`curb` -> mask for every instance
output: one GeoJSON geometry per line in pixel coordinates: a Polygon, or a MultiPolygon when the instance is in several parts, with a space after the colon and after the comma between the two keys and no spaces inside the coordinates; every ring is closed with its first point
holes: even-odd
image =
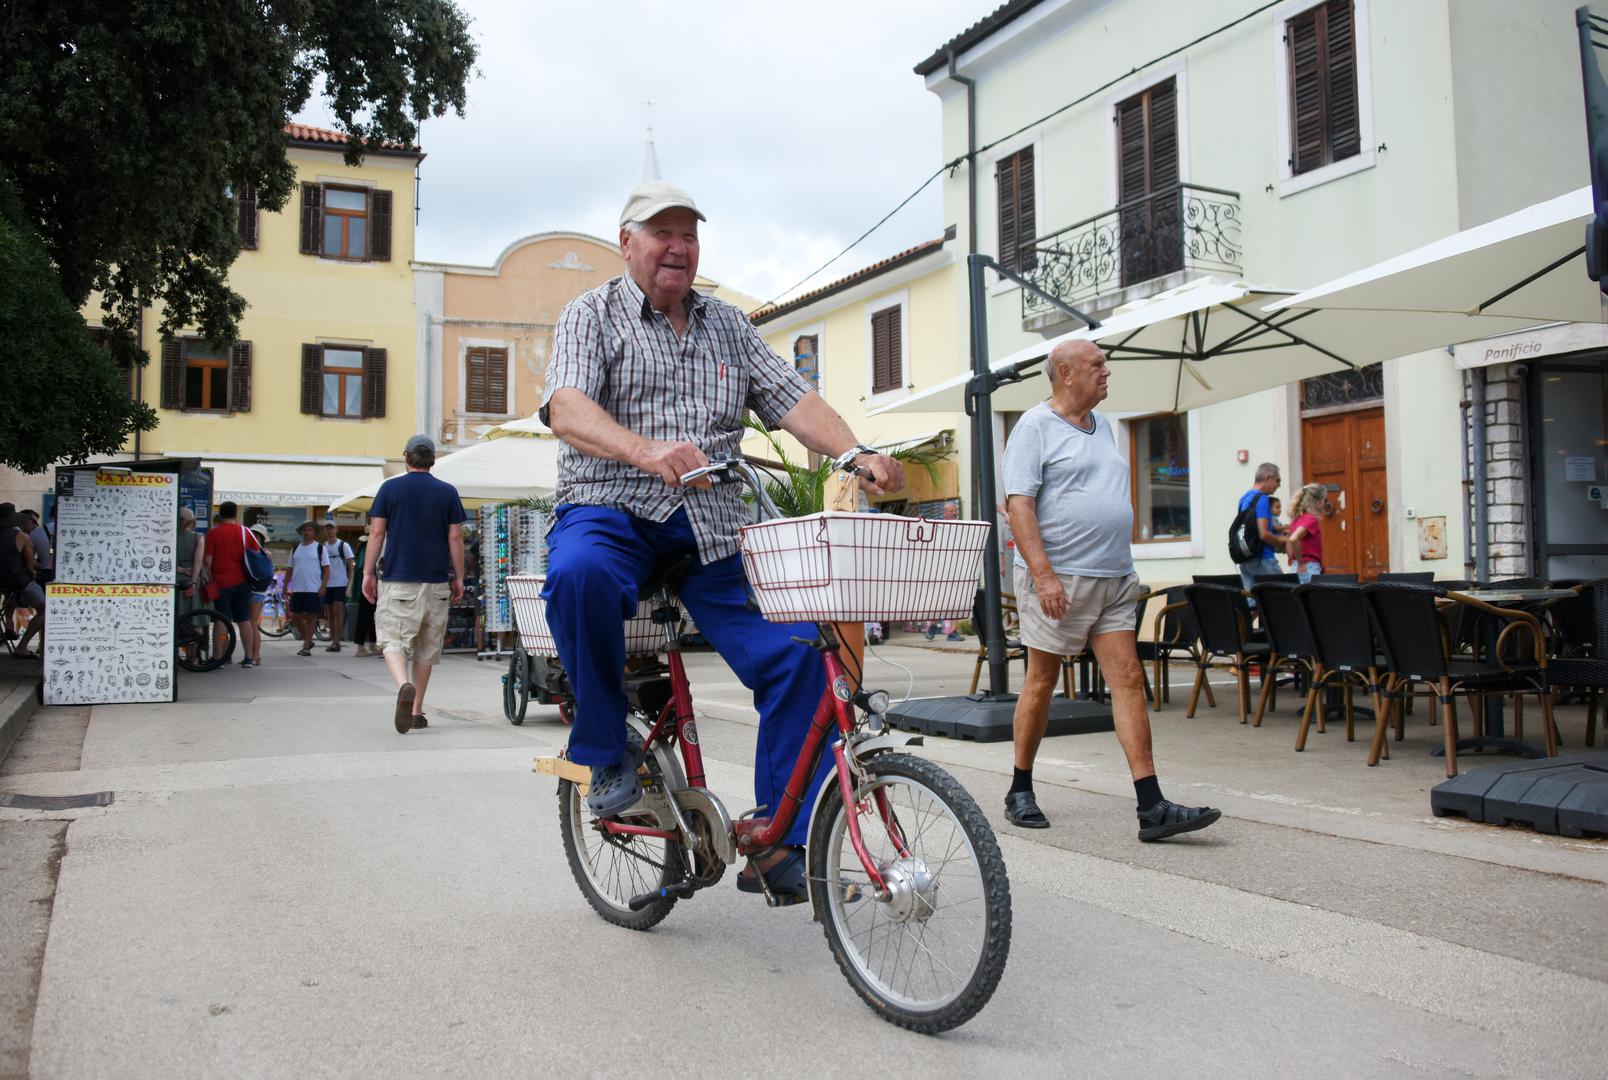
{"type": "Polygon", "coordinates": [[[35,680],[9,680],[0,681],[0,762],[4,761],[15,742],[20,736],[37,707],[35,680]]]}

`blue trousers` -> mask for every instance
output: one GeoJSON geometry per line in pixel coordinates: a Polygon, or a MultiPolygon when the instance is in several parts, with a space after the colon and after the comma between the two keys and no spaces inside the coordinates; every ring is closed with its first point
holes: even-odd
{"type": "MultiPolygon", "coordinates": [[[[569,742],[569,759],[587,766],[619,762],[625,755],[624,621],[637,612],[639,591],[660,561],[697,550],[694,535],[684,510],[660,524],[612,508],[566,504],[555,508],[555,523],[548,535],[549,570],[543,594],[550,627],[576,699],[569,742]]],[[[752,693],[760,718],[755,754],[755,802],[775,814],[826,685],[823,661],[812,649],[791,639],[815,637],[813,624],[771,624],[748,607],[749,591],[738,554],[709,564],[696,564],[678,588],[680,601],[702,633],[752,693]]],[[[832,759],[827,752],[785,842],[802,845],[807,834],[809,810],[832,759]]]]}

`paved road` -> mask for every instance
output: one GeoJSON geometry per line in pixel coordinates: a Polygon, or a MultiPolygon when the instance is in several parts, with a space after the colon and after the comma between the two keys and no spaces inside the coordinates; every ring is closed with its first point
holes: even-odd
{"type": "MultiPolygon", "coordinates": [[[[1602,931],[1608,891],[1594,871],[1608,848],[1472,827],[1449,833],[1404,814],[1328,815],[1242,773],[1225,784],[1230,819],[1184,844],[1138,846],[1109,735],[1050,744],[1044,802],[1059,827],[1036,835],[1008,829],[994,812],[1008,760],[1001,747],[933,746],[994,817],[1011,875],[1016,927],[1010,965],[993,1003],[968,1026],[940,1038],[917,1037],[880,1022],[852,995],[805,909],[770,910],[727,886],[701,893],[650,934],[634,934],[601,923],[576,893],[559,845],[552,780],[530,773],[531,758],[563,744],[553,711],[536,708],[521,729],[500,719],[494,667],[453,658],[438,673],[428,731],[395,735],[381,663],[345,655],[304,661],[272,642],[264,669],[186,677],[175,707],[97,707],[86,720],[47,709],[0,778],[0,789],[36,793],[116,792],[110,808],[51,815],[0,809],[0,864],[47,875],[54,845],[64,844],[33,1020],[30,1067],[33,1077],[332,1076],[504,1076],[618,1070],[674,1076],[863,1075],[868,1069],[903,1076],[1600,1076],[1608,1053],[1608,949],[1602,931]]],[[[736,810],[751,804],[752,719],[729,676],[704,659],[695,670],[713,788],[736,810]]],[[[903,648],[888,653],[923,674],[936,665],[969,677],[970,661],[903,648]]]]}

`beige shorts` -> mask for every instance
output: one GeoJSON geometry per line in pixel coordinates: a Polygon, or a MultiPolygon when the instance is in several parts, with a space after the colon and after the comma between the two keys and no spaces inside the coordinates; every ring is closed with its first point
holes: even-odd
{"type": "Polygon", "coordinates": [[[1059,576],[1068,598],[1068,609],[1059,621],[1052,621],[1043,612],[1031,572],[1020,565],[1013,567],[1020,624],[1020,641],[1029,648],[1069,657],[1082,652],[1089,638],[1111,632],[1136,630],[1137,600],[1145,591],[1136,572],[1123,577],[1059,576]]]}
{"type": "Polygon", "coordinates": [[[375,624],[377,642],[384,651],[400,651],[415,662],[432,665],[439,662],[446,627],[451,587],[448,583],[394,582],[382,581],[378,584],[375,624]]]}

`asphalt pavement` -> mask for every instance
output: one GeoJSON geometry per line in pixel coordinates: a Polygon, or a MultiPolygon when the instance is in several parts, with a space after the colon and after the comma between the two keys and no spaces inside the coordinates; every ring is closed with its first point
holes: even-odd
{"type": "MultiPolygon", "coordinates": [[[[0,1041],[0,1074],[63,1077],[511,1076],[620,1073],[710,1077],[770,1075],[1331,1077],[1406,1076],[1598,1077],[1608,1056],[1608,845],[1429,818],[1425,792],[1441,766],[1426,754],[1437,729],[1413,730],[1378,770],[1335,728],[1297,756],[1288,708],[1255,731],[1234,723],[1231,696],[1190,722],[1175,703],[1156,722],[1163,784],[1172,798],[1224,807],[1219,826],[1163,846],[1135,842],[1131,787],[1111,734],[1047,741],[1038,788],[1055,828],[1032,834],[1008,827],[999,811],[1010,763],[1007,746],[932,741],[921,752],[953,770],[993,820],[1010,873],[1015,926],[1010,960],[995,999],[968,1025],[938,1038],[913,1035],[880,1021],[852,994],[806,908],[771,910],[725,883],[681,904],[654,932],[634,933],[602,923],[579,896],[560,848],[553,779],[531,772],[532,759],[564,744],[556,710],[534,706],[522,728],[501,717],[499,663],[449,656],[430,686],[429,729],[396,735],[383,663],[346,653],[298,659],[288,643],[269,642],[263,668],[184,676],[176,705],[39,710],[0,774],[0,791],[60,795],[112,792],[111,805],[61,812],[1,809],[0,1015],[18,1018],[9,1043],[0,1041]]],[[[750,807],[754,718],[744,691],[713,656],[691,663],[711,786],[734,812],[750,807]]],[[[870,661],[870,678],[921,693],[964,691],[972,660],[959,653],[891,645],[870,661]]]]}

